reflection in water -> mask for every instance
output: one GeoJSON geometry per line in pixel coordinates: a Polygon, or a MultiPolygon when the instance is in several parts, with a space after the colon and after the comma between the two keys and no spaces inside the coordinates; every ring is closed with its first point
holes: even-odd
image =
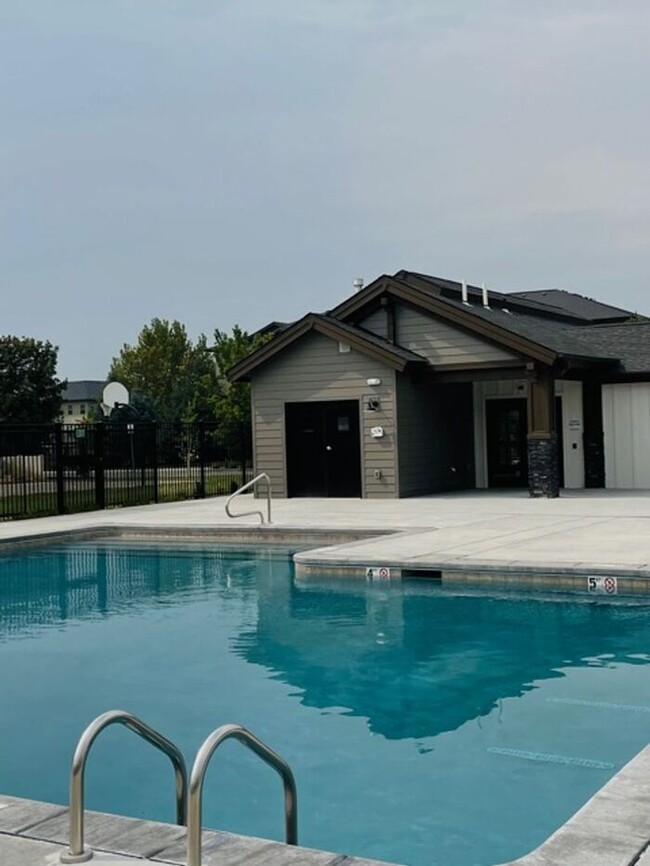
{"type": "MultiPolygon", "coordinates": [[[[65,803],[69,758],[83,724],[110,706],[124,706],[161,728],[190,757],[212,727],[235,720],[253,729],[289,760],[300,784],[302,841],[307,845],[421,866],[464,866],[510,860],[542,841],[616,770],[647,742],[646,670],[650,640],[647,606],[635,603],[597,604],[559,595],[551,601],[450,592],[421,580],[378,585],[346,580],[295,582],[287,551],[220,549],[124,543],[71,545],[0,556],[0,689],[6,711],[0,714],[0,791],[65,803]],[[40,737],[33,737],[34,719],[48,719],[40,737]]],[[[172,818],[168,765],[133,739],[109,731],[96,746],[88,789],[90,807],[162,820],[172,818]]],[[[205,806],[205,825],[277,839],[282,820],[276,779],[257,763],[223,749],[205,806]]]]}
{"type": "Polygon", "coordinates": [[[633,650],[650,650],[647,606],[634,604],[600,605],[563,596],[547,601],[523,597],[492,597],[481,594],[455,595],[419,581],[382,586],[336,581],[300,585],[276,582],[260,586],[257,627],[235,639],[234,647],[246,660],[270,668],[279,679],[301,689],[303,704],[317,708],[344,707],[352,714],[368,718],[371,730],[390,739],[425,738],[456,729],[468,721],[488,715],[505,698],[520,696],[540,680],[563,677],[562,669],[624,660],[630,664],[648,664],[650,656],[633,650]]]}
{"type": "Polygon", "coordinates": [[[190,593],[215,593],[224,600],[257,602],[257,624],[243,629],[232,641],[232,651],[249,662],[266,667],[276,678],[300,690],[302,704],[320,709],[339,708],[351,715],[367,718],[370,730],[391,739],[431,737],[488,715],[506,698],[520,696],[541,680],[563,677],[562,669],[620,661],[641,665],[649,662],[647,607],[641,604],[594,604],[560,595],[548,602],[523,596],[454,595],[421,580],[387,585],[322,580],[299,584],[287,578],[288,554],[268,552],[261,560],[256,551],[168,548],[162,556],[158,547],[89,544],[0,557],[0,639],[34,634],[39,627],[149,608],[153,604],[180,604],[190,593]]]}
{"type": "Polygon", "coordinates": [[[142,546],[138,548],[113,543],[106,546],[94,544],[56,547],[0,556],[0,587],[2,591],[0,610],[0,640],[13,636],[28,636],[38,628],[59,624],[69,620],[80,620],[149,607],[154,603],[180,603],[187,592],[229,588],[233,571],[237,571],[237,595],[242,598],[254,598],[257,564],[255,551],[192,547],[188,549],[176,547],[161,551],[159,546],[142,546]]]}

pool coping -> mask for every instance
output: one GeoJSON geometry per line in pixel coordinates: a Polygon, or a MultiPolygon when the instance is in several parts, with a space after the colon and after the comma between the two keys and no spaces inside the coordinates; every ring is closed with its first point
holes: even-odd
{"type": "MultiPolygon", "coordinates": [[[[164,863],[182,866],[186,863],[186,828],[177,825],[97,812],[89,810],[85,812],[85,843],[98,855],[89,860],[90,865],[105,861],[101,854],[136,858],[135,863],[164,863]]],[[[14,852],[11,866],[59,865],[59,855],[67,850],[69,817],[68,807],[0,794],[0,862],[4,863],[3,850],[11,843],[18,852],[24,846],[26,860],[17,860],[14,852]],[[31,855],[36,843],[45,844],[43,856],[36,860],[31,855]]],[[[203,866],[240,866],[244,863],[254,866],[326,866],[398,866],[384,861],[288,845],[275,841],[214,830],[203,829],[203,866]]]]}
{"type": "MultiPolygon", "coordinates": [[[[530,853],[499,866],[642,866],[650,855],[650,744],[634,757],[557,831],[530,853]]],[[[182,866],[185,862],[185,828],[169,824],[88,811],[86,815],[86,838],[89,845],[98,852],[140,858],[139,862],[167,863],[182,866]]],[[[63,806],[4,795],[0,795],[0,858],[8,840],[24,842],[27,859],[12,861],[12,866],[34,866],[38,863],[58,864],[58,854],[65,850],[68,837],[68,809],[63,806]],[[34,860],[29,852],[33,850],[29,843],[48,843],[42,859],[34,860]]],[[[203,830],[204,866],[290,866],[299,863],[303,866],[396,866],[383,861],[298,847],[293,848],[278,842],[212,830],[203,830]]]]}

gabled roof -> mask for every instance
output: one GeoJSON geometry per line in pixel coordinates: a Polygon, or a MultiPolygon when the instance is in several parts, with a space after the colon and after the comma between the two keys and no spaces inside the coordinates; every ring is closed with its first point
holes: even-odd
{"type": "Polygon", "coordinates": [[[332,339],[346,343],[363,354],[380,361],[397,370],[402,371],[409,365],[426,365],[426,359],[412,351],[396,345],[364,329],[339,320],[327,315],[310,313],[282,331],[270,341],[245,358],[228,371],[228,377],[233,381],[246,381],[253,371],[284,350],[311,331],[320,333],[332,339]]]}
{"type": "Polygon", "coordinates": [[[68,381],[66,387],[63,391],[61,396],[62,402],[76,402],[100,400],[103,388],[106,384],[106,380],[79,380],[77,381],[68,381]]]}
{"type": "Polygon", "coordinates": [[[462,303],[460,282],[400,269],[395,275],[383,275],[323,315],[310,314],[277,334],[268,344],[235,367],[232,372],[235,378],[247,378],[249,372],[312,328],[349,343],[367,354],[379,357],[398,370],[410,363],[428,363],[420,356],[363,329],[359,323],[389,297],[511,351],[520,357],[551,365],[559,360],[568,361],[574,366],[591,366],[606,367],[608,376],[637,376],[650,373],[650,323],[637,323],[635,314],[573,293],[555,289],[526,292],[504,293],[488,290],[488,307],[483,306],[482,288],[468,285],[468,303],[462,303]]]}
{"type": "Polygon", "coordinates": [[[556,360],[558,354],[556,350],[536,341],[528,334],[519,334],[510,328],[510,322],[500,316],[487,316],[476,315],[478,305],[457,304],[440,295],[418,288],[394,277],[384,275],[331,311],[331,315],[342,318],[354,318],[369,310],[381,296],[387,294],[398,300],[405,302],[433,315],[437,316],[493,342],[506,347],[522,355],[550,364],[556,360]]]}

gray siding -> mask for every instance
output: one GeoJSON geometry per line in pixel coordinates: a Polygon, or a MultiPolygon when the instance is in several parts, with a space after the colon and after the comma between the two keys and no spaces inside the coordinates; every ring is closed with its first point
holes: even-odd
{"type": "Polygon", "coordinates": [[[369,498],[397,496],[394,398],[395,374],[392,369],[353,350],[341,354],[337,342],[323,335],[311,332],[252,375],[252,405],[255,467],[257,472],[265,471],[271,476],[273,496],[285,497],[287,493],[285,446],[285,402],[337,400],[360,400],[361,458],[362,494],[369,498]],[[368,412],[363,407],[363,396],[376,396],[380,398],[380,411],[368,412]],[[383,439],[371,439],[370,428],[381,425],[386,432],[383,439]],[[382,380],[381,386],[367,386],[367,379],[376,377],[382,380]],[[381,479],[375,479],[374,470],[381,470],[381,479]]]}
{"type": "Polygon", "coordinates": [[[447,365],[508,361],[519,358],[515,354],[441,320],[401,305],[396,305],[396,343],[423,356],[438,368],[447,365]]]}
{"type": "Polygon", "coordinates": [[[384,338],[387,338],[388,332],[387,312],[384,308],[379,308],[358,323],[360,326],[384,338]]]}
{"type": "Polygon", "coordinates": [[[419,495],[454,489],[472,488],[476,485],[473,461],[473,438],[471,410],[472,389],[464,386],[437,386],[413,380],[409,374],[396,374],[397,412],[399,431],[399,496],[419,495]]]}

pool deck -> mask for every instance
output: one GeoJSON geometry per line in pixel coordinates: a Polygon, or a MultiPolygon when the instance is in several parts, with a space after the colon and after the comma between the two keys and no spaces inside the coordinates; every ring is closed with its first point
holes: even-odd
{"type": "MultiPolygon", "coordinates": [[[[296,557],[298,575],[325,571],[360,576],[369,565],[400,569],[440,571],[449,580],[554,582],[562,587],[585,590],[585,575],[615,575],[626,591],[643,594],[650,592],[650,492],[575,491],[553,500],[529,498],[525,492],[491,492],[449,494],[402,500],[273,500],[273,525],[260,527],[257,517],[229,520],[224,511],[225,498],[136,507],[13,522],[0,523],[0,546],[64,539],[66,535],[191,538],[219,538],[237,542],[271,542],[305,547],[296,557]]],[[[506,866],[643,866],[650,866],[650,746],[626,766],[567,823],[534,852],[506,866]]],[[[0,863],[9,866],[55,866],[67,836],[65,808],[0,795],[0,863]]],[[[89,843],[105,852],[90,862],[143,862],[143,857],[155,862],[185,863],[182,828],[88,813],[89,843]]],[[[206,831],[204,865],[295,866],[382,866],[376,861],[318,852],[214,831],[206,831]]],[[[242,498],[236,508],[264,507],[263,501],[242,498]]]]}
{"type": "MultiPolygon", "coordinates": [[[[81,530],[118,531],[132,534],[147,530],[176,536],[196,532],[229,532],[243,534],[250,540],[295,538],[311,531],[310,551],[296,556],[302,567],[361,568],[367,565],[448,570],[458,573],[560,573],[564,575],[609,574],[639,579],[639,590],[650,586],[644,582],[650,575],[650,493],[600,491],[569,491],[557,499],[530,499],[525,492],[471,492],[398,500],[303,499],[273,500],[273,526],[260,527],[256,516],[230,520],[224,512],[225,498],[117,509],[73,515],[0,523],[0,543],[81,530]],[[317,545],[317,531],[357,532],[357,539],[372,531],[375,536],[351,543],[317,545]]],[[[253,506],[263,508],[264,503],[244,496],[235,506],[245,510],[253,506]]]]}

